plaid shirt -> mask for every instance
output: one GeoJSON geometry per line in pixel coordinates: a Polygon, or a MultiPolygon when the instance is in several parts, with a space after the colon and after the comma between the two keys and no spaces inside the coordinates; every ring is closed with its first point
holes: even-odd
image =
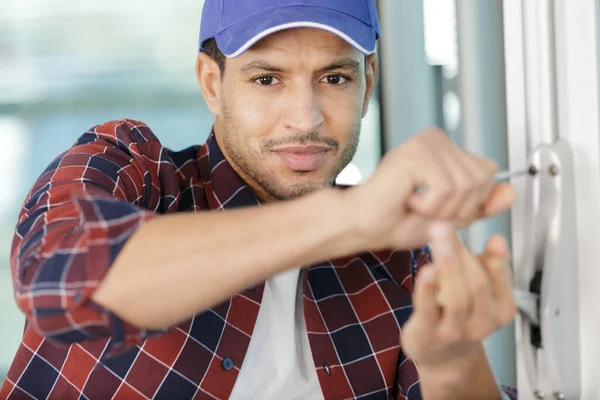
{"type": "MultiPolygon", "coordinates": [[[[205,145],[174,152],[164,148],[146,125],[130,120],[105,123],[85,133],[72,148],[58,157],[43,173],[30,192],[21,212],[12,248],[11,263],[17,302],[28,318],[28,324],[14,362],[0,391],[0,399],[203,399],[228,397],[240,372],[260,306],[264,284],[234,295],[225,303],[196,315],[188,321],[165,332],[147,332],[130,325],[89,299],[125,243],[144,222],[161,214],[229,209],[255,205],[257,200],[228,164],[211,133],[205,145]]],[[[401,328],[411,314],[411,292],[416,268],[428,260],[426,251],[366,253],[309,267],[303,281],[303,302],[309,340],[320,385],[326,399],[420,399],[416,365],[403,355],[400,342],[401,328]]]]}

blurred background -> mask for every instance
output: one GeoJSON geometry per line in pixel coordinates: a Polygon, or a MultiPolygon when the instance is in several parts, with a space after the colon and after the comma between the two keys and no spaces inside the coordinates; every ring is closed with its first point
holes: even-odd
{"type": "MultiPolygon", "coordinates": [[[[18,212],[28,189],[51,160],[72,145],[77,138],[90,127],[106,121],[126,117],[147,122],[166,147],[178,149],[203,142],[211,129],[212,117],[204,103],[196,83],[194,68],[202,0],[178,0],[174,8],[172,0],[85,0],[0,0],[0,191],[0,382],[4,377],[21,338],[24,320],[13,299],[9,263],[9,251],[18,212]]],[[[368,114],[364,121],[359,151],[352,163],[339,178],[343,183],[357,183],[368,177],[385,151],[397,145],[421,129],[434,125],[442,127],[459,143],[478,153],[495,159],[502,169],[507,166],[506,128],[502,43],[502,7],[500,1],[479,2],[467,9],[457,8],[454,0],[380,0],[378,4],[383,31],[379,49],[381,77],[368,114]],[[469,120],[476,113],[485,121],[469,120]]],[[[513,334],[510,326],[489,340],[487,347],[499,379],[506,384],[515,384],[513,334]]],[[[500,216],[463,234],[473,247],[480,247],[488,232],[510,233],[508,216],[500,216]]]]}

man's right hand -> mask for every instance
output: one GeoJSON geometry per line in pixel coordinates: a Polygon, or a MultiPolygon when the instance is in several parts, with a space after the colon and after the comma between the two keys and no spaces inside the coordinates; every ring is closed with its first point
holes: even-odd
{"type": "Polygon", "coordinates": [[[437,221],[450,221],[457,230],[479,219],[488,217],[509,209],[516,199],[516,192],[509,183],[496,184],[494,177],[497,167],[494,162],[475,155],[456,146],[445,133],[437,129],[428,129],[418,134],[385,156],[372,176],[362,185],[349,189],[347,197],[350,209],[355,212],[360,234],[364,236],[369,249],[410,249],[428,244],[430,225],[437,221]],[[415,189],[421,185],[424,189],[422,193],[416,193],[415,189]]]}

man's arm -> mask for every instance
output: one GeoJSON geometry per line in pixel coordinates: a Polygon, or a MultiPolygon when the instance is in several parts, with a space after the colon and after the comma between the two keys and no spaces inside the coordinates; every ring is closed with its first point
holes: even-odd
{"type": "Polygon", "coordinates": [[[437,131],[425,131],[385,157],[375,174],[363,185],[343,191],[328,189],[292,201],[234,211],[160,216],[147,210],[171,213],[177,205],[160,202],[165,197],[176,197],[179,193],[164,193],[165,187],[172,188],[177,173],[170,164],[161,163],[167,156],[147,126],[131,121],[120,121],[100,126],[83,136],[75,147],[52,163],[33,188],[21,214],[11,255],[16,297],[34,329],[57,342],[67,343],[111,337],[113,348],[143,339],[147,334],[144,329],[166,328],[279,271],[367,250],[402,249],[423,245],[429,241],[428,226],[437,219],[447,218],[448,210],[440,208],[448,198],[473,198],[468,204],[486,204],[482,215],[480,206],[463,209],[454,220],[457,228],[504,210],[511,203],[503,196],[510,187],[500,187],[492,193],[494,168],[457,148],[437,131]],[[439,160],[450,160],[450,165],[465,158],[481,176],[454,189],[437,172],[449,170],[439,160]],[[429,188],[424,198],[412,198],[412,189],[419,182],[429,188]],[[413,208],[419,208],[417,212],[409,212],[406,202],[409,197],[413,208]],[[445,157],[439,157],[426,150],[430,147],[445,157]]]}
{"type": "Polygon", "coordinates": [[[341,190],[328,189],[296,200],[224,212],[208,212],[177,214],[156,218],[142,226],[129,240],[117,258],[106,277],[92,296],[95,301],[131,323],[147,329],[160,329],[169,327],[190,317],[195,313],[220,303],[232,294],[265,280],[270,276],[289,268],[309,265],[316,262],[349,254],[360,250],[360,243],[343,206],[341,190]]]}
{"type": "Polygon", "coordinates": [[[166,194],[159,191],[161,183],[175,181],[176,173],[170,165],[161,165],[162,148],[147,126],[130,121],[119,121],[100,126],[82,136],[76,145],[52,163],[34,185],[21,212],[11,254],[11,260],[17,301],[33,328],[51,340],[64,344],[110,337],[115,351],[125,344],[132,344],[147,337],[146,329],[167,328],[284,269],[308,264],[358,251],[359,236],[352,231],[351,220],[342,205],[342,191],[329,189],[293,201],[223,212],[173,213],[162,215],[150,212],[165,207],[158,201],[166,194]]]}
{"type": "MultiPolygon", "coordinates": [[[[118,351],[123,345],[136,343],[147,337],[147,332],[118,318],[109,310],[94,302],[90,297],[104,277],[123,246],[136,230],[156,214],[146,210],[158,210],[161,204],[160,180],[175,180],[174,169],[156,162],[164,155],[159,142],[145,125],[132,121],[114,121],[95,127],[81,136],[73,147],[56,158],[39,177],[30,191],[20,213],[11,250],[11,267],[17,304],[27,316],[30,327],[52,341],[63,344],[100,339],[111,338],[111,350],[118,351]]],[[[172,211],[163,207],[163,212],[172,211]]]]}

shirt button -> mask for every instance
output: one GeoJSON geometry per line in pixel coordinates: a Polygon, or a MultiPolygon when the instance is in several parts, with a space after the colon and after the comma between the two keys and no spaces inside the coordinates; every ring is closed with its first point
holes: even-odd
{"type": "Polygon", "coordinates": [[[327,362],[325,362],[323,366],[325,371],[326,372],[328,376],[332,376],[330,368],[327,362]]]}
{"type": "Polygon", "coordinates": [[[223,368],[227,371],[229,371],[232,369],[233,369],[234,364],[232,359],[230,358],[225,358],[222,363],[223,368]]]}

